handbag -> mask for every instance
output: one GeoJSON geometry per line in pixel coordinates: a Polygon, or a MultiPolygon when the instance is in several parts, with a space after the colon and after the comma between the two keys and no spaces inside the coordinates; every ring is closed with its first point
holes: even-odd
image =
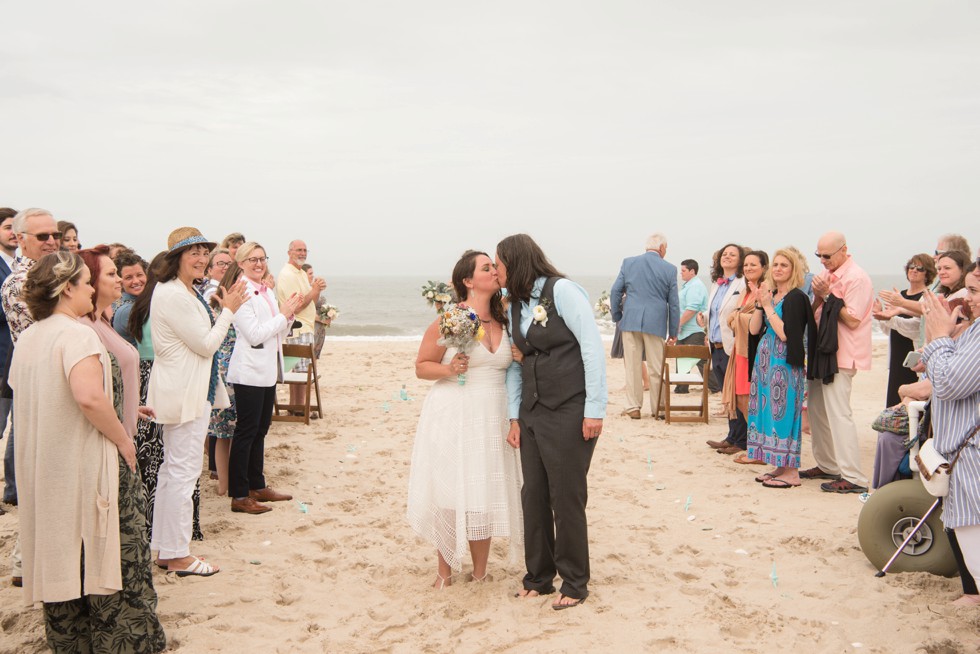
{"type": "Polygon", "coordinates": [[[873,422],[871,426],[873,430],[880,432],[891,432],[900,435],[909,435],[909,420],[907,407],[903,404],[896,407],[889,407],[883,410],[873,422]]]}
{"type": "Polygon", "coordinates": [[[920,474],[920,478],[927,492],[934,497],[948,497],[950,478],[954,467],[963,450],[980,429],[979,424],[970,434],[958,449],[951,462],[941,455],[935,448],[933,444],[934,438],[927,439],[921,446],[915,460],[920,474]]]}

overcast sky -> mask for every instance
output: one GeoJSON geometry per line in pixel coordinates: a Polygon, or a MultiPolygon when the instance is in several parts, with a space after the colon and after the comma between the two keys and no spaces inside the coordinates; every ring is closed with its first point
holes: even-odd
{"type": "Polygon", "coordinates": [[[653,230],[668,234],[668,259],[705,258],[730,239],[770,250],[791,242],[811,253],[821,231],[844,230],[855,258],[871,273],[898,273],[910,253],[933,249],[939,233],[959,230],[980,246],[980,37],[980,2],[873,0],[852,2],[618,0],[517,2],[168,0],[164,2],[0,2],[0,206],[42,206],[79,225],[83,244],[124,241],[150,258],[176,226],[193,225],[215,240],[233,230],[266,244],[278,269],[290,238],[306,238],[313,263],[323,275],[447,273],[464,248],[492,249],[500,237],[522,230],[535,236],[558,266],[570,274],[615,274],[623,257],[638,253],[653,230]]]}

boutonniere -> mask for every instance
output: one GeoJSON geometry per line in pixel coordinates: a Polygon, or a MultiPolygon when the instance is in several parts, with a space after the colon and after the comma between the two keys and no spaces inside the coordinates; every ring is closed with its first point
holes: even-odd
{"type": "Polygon", "coordinates": [[[539,304],[533,309],[533,317],[534,321],[544,327],[546,327],[548,320],[548,308],[550,305],[550,301],[546,298],[541,300],[539,304]]]}

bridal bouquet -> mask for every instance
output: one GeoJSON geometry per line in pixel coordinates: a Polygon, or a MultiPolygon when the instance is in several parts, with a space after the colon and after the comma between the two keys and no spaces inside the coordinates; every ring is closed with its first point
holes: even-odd
{"type": "MultiPolygon", "coordinates": [[[[438,344],[443,346],[456,348],[459,352],[464,354],[484,337],[484,330],[480,319],[476,312],[464,304],[460,303],[442,313],[439,323],[440,338],[438,344]]],[[[465,372],[457,375],[458,385],[464,385],[466,380],[465,372]]]]}
{"type": "Polygon", "coordinates": [[[611,313],[611,306],[609,292],[604,290],[601,294],[594,306],[594,310],[599,318],[605,318],[611,313]]]}
{"type": "Polygon", "coordinates": [[[444,305],[450,303],[455,302],[455,299],[452,287],[448,284],[444,282],[435,282],[430,280],[421,287],[423,299],[424,297],[430,306],[435,306],[437,311],[441,311],[444,305]]]}
{"type": "Polygon", "coordinates": [[[339,310],[336,306],[329,304],[325,304],[317,309],[317,317],[329,326],[330,322],[339,315],[339,310]]]}

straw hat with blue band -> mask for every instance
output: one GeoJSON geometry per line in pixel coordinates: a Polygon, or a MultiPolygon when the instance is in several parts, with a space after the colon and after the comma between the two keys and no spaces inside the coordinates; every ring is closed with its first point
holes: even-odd
{"type": "Polygon", "coordinates": [[[172,231],[168,238],[168,251],[166,256],[169,258],[177,256],[187,248],[196,245],[205,245],[210,251],[216,247],[216,243],[205,238],[198,229],[190,227],[181,227],[172,231]]]}

